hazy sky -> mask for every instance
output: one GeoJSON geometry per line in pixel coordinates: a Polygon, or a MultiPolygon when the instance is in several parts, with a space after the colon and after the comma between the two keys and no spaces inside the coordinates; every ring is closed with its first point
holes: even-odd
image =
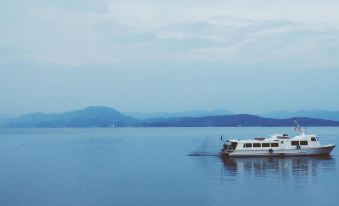
{"type": "Polygon", "coordinates": [[[36,111],[47,112],[65,111],[93,105],[105,105],[124,111],[152,112],[157,111],[181,111],[199,109],[215,109],[220,108],[241,113],[257,113],[275,110],[320,109],[339,110],[339,0],[333,0],[177,0],[168,1],[154,0],[9,0],[0,2],[0,113],[19,114],[36,111]]]}

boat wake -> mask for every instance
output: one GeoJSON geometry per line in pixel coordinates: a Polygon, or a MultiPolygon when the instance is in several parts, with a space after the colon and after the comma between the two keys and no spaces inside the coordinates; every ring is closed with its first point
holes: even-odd
{"type": "Polygon", "coordinates": [[[187,155],[188,156],[220,156],[220,154],[215,152],[192,152],[187,155]]]}
{"type": "Polygon", "coordinates": [[[210,141],[206,139],[206,140],[203,141],[198,147],[188,154],[186,155],[189,156],[220,156],[220,153],[218,152],[207,152],[210,151],[215,151],[213,147],[212,149],[209,145],[210,145],[210,141]]]}

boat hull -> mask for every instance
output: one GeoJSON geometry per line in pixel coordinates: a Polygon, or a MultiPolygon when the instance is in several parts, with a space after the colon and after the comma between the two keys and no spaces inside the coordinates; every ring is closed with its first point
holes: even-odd
{"type": "Polygon", "coordinates": [[[326,145],[328,146],[324,146],[315,148],[311,148],[291,149],[284,149],[266,150],[260,149],[262,150],[236,150],[232,152],[222,151],[221,150],[221,155],[236,157],[240,157],[261,156],[308,156],[325,155],[329,155],[333,149],[334,149],[335,145],[326,145]]]}

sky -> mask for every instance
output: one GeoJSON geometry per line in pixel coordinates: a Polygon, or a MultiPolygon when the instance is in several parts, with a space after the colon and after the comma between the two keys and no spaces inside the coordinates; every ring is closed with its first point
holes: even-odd
{"type": "Polygon", "coordinates": [[[94,105],[103,105],[127,112],[172,112],[202,109],[208,110],[223,109],[238,113],[261,113],[279,110],[320,109],[339,110],[339,0],[175,0],[169,1],[151,0],[8,0],[0,2],[0,114],[20,114],[32,112],[62,112],[94,105]]]}

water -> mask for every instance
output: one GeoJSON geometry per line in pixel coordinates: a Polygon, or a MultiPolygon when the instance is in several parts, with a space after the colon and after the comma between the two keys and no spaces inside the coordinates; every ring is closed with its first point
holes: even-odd
{"type": "MultiPolygon", "coordinates": [[[[224,138],[245,138],[280,132],[294,133],[292,128],[116,128],[97,129],[0,129],[0,205],[37,206],[57,206],[94,205],[98,206],[151,205],[224,205],[315,205],[339,205],[339,173],[336,167],[338,160],[338,147],[333,152],[332,157],[328,158],[295,157],[291,158],[245,158],[224,160],[214,154],[221,148],[220,135],[223,134],[224,138]],[[197,156],[187,156],[190,154],[202,154],[197,156]]],[[[318,134],[322,143],[339,143],[339,128],[309,128],[308,131],[318,134]]]]}

